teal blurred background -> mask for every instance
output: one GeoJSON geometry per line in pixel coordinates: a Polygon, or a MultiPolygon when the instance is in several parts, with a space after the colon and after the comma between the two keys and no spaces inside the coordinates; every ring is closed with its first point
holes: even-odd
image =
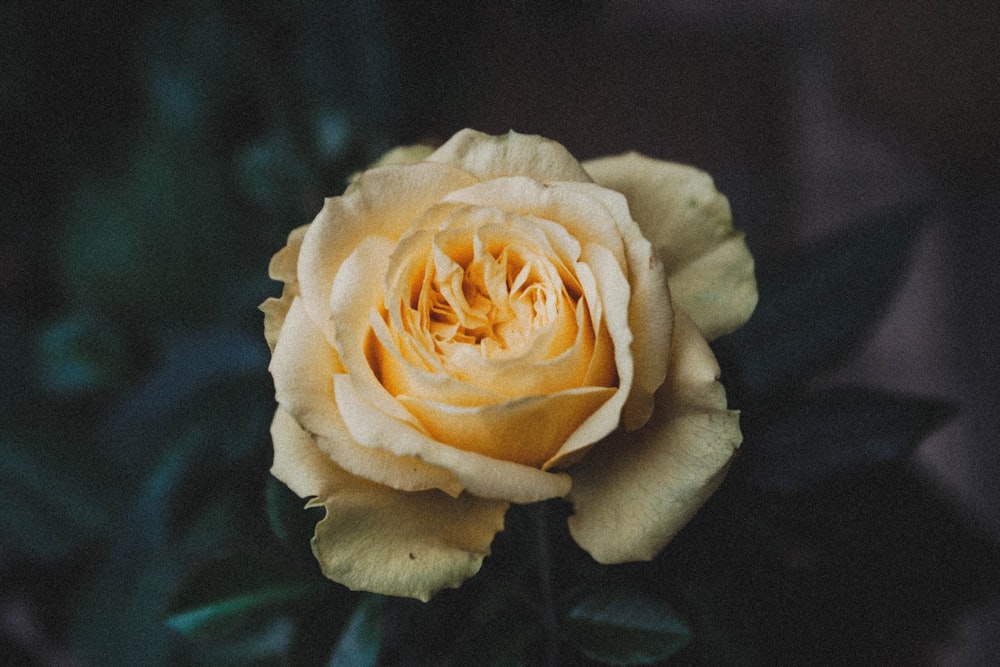
{"type": "MultiPolygon", "coordinates": [[[[916,449],[911,464],[961,521],[1000,537],[999,301],[1000,195],[1000,16],[995,3],[631,2],[488,3],[373,1],[64,3],[7,1],[0,4],[0,371],[4,388],[0,417],[0,653],[23,665],[140,664],[209,664],[222,657],[185,652],[159,622],[187,567],[236,548],[280,555],[265,513],[272,391],[257,304],[279,289],[266,276],[267,263],[291,229],[312,220],[324,197],[341,193],[347,177],[396,144],[444,140],[459,128],[537,133],[562,141],[580,159],[634,149],[712,172],[762,267],[780,267],[789,253],[846,229],[875,209],[922,203],[930,210],[902,287],[845,366],[823,378],[940,397],[958,406],[958,415],[916,449]]],[[[1000,653],[1000,609],[994,597],[964,605],[924,644],[915,640],[902,664],[985,665],[1000,653]]],[[[259,641],[280,648],[291,631],[276,620],[259,641]]]]}

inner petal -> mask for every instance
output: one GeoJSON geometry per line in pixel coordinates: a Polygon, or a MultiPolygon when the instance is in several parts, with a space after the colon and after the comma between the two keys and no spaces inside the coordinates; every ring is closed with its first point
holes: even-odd
{"type": "Polygon", "coordinates": [[[384,387],[394,396],[415,395],[458,406],[490,405],[517,398],[546,395],[585,386],[612,387],[619,383],[603,320],[603,310],[590,268],[581,260],[582,246],[555,222],[478,206],[450,204],[432,208],[397,244],[385,273],[384,307],[372,313],[368,358],[384,387]]]}

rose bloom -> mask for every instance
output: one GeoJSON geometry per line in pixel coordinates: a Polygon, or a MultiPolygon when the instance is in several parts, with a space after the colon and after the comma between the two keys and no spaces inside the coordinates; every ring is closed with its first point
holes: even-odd
{"type": "Polygon", "coordinates": [[[271,428],[275,452],[272,473],[309,503],[326,508],[311,544],[325,575],[351,588],[426,600],[443,587],[455,587],[478,571],[510,504],[564,497],[574,505],[568,528],[576,542],[602,564],[651,559],[677,533],[720,483],[741,438],[736,411],[728,410],[718,364],[706,341],[742,326],[758,300],[752,260],[741,234],[733,230],[728,202],[705,172],[631,153],[580,163],[558,142],[512,132],[500,138],[464,129],[436,150],[420,146],[397,148],[354,179],[342,196],[330,198],[312,223],[294,230],[270,264],[270,275],[285,284],[281,297],[262,303],[278,407],[271,428]]]}

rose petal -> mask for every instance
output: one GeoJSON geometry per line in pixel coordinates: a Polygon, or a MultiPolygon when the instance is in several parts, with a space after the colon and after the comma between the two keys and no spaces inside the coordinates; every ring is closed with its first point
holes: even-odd
{"type": "Polygon", "coordinates": [[[496,532],[501,530],[508,503],[484,500],[465,495],[452,499],[439,491],[405,492],[372,483],[351,475],[333,463],[315,447],[308,433],[299,428],[292,419],[279,410],[275,419],[276,442],[283,444],[276,448],[272,473],[302,498],[316,496],[307,506],[325,506],[327,516],[317,524],[312,544],[314,552],[326,576],[353,589],[426,600],[443,588],[455,588],[478,571],[496,532]]]}
{"type": "Polygon", "coordinates": [[[291,303],[291,299],[279,298],[268,298],[258,307],[264,315],[264,331],[265,339],[272,354],[291,303]]]}
{"type": "MultiPolygon", "coordinates": [[[[280,412],[287,413],[294,422],[314,435],[317,445],[342,467],[354,474],[402,490],[440,489],[455,497],[463,489],[458,477],[447,470],[433,466],[413,457],[400,457],[384,451],[361,446],[352,440],[337,409],[333,386],[333,374],[342,369],[334,352],[309,318],[301,299],[295,299],[292,303],[270,365],[280,412]]],[[[275,450],[282,448],[281,432],[273,430],[275,450]]],[[[284,422],[276,415],[275,424],[279,426],[284,422]]]]}
{"type": "Polygon", "coordinates": [[[298,258],[303,238],[309,225],[304,225],[295,229],[288,235],[286,245],[273,256],[269,266],[269,275],[272,279],[284,282],[281,298],[268,298],[258,307],[264,314],[264,328],[265,338],[272,353],[292,299],[299,294],[299,289],[297,275],[297,266],[298,258]]]}
{"type": "Polygon", "coordinates": [[[468,174],[443,164],[422,162],[410,165],[392,165],[374,169],[361,174],[342,196],[327,199],[323,208],[311,224],[304,237],[298,263],[300,290],[310,316],[331,343],[336,338],[329,308],[330,295],[335,276],[345,258],[371,233],[396,241],[416,218],[449,192],[472,184],[475,180],[468,174]]]}
{"type": "Polygon", "coordinates": [[[531,396],[512,401],[480,407],[460,407],[435,402],[412,396],[397,396],[398,400],[419,419],[421,424],[434,439],[461,449],[534,467],[540,467],[557,451],[582,422],[615,393],[615,389],[592,387],[563,391],[547,396],[531,396]]]}
{"type": "Polygon", "coordinates": [[[569,518],[569,529],[576,542],[602,564],[652,559],[689,520],[721,482],[733,454],[742,440],[736,411],[726,410],[725,390],[718,381],[719,368],[714,355],[692,321],[680,310],[676,316],[668,377],[656,395],[657,409],[649,423],[639,431],[617,434],[589,451],[585,458],[570,469],[574,482],[568,498],[574,505],[574,515],[569,518]]]}
{"type": "MultiPolygon", "coordinates": [[[[390,452],[398,456],[414,456],[432,465],[453,471],[467,490],[477,496],[523,502],[530,502],[563,495],[568,491],[569,479],[565,475],[548,473],[509,461],[501,461],[458,449],[435,440],[417,418],[386,390],[375,375],[366,352],[371,332],[370,317],[382,300],[380,288],[372,289],[372,278],[384,276],[390,263],[391,244],[385,239],[372,236],[363,240],[342,265],[336,277],[330,306],[339,324],[336,340],[344,370],[334,376],[334,389],[338,410],[353,440],[362,445],[390,452]]],[[[625,322],[628,287],[610,254],[597,247],[596,252],[603,271],[616,271],[618,275],[606,278],[609,284],[615,283],[618,293],[624,293],[625,301],[615,307],[616,319],[625,322]]],[[[612,426],[586,444],[592,443],[611,430],[612,426]]],[[[627,368],[629,363],[626,357],[621,363],[627,368]]]]}
{"type": "Polygon", "coordinates": [[[711,176],[692,167],[660,161],[633,153],[587,161],[584,166],[597,183],[626,195],[632,215],[663,261],[672,297],[677,305],[688,313],[704,335],[710,340],[734,330],[746,322],[756,305],[757,295],[753,261],[741,232],[734,231],[728,201],[715,189],[711,176]]]}
{"type": "MultiPolygon", "coordinates": [[[[601,200],[593,196],[594,192],[605,189],[590,183],[544,183],[522,176],[509,176],[482,182],[451,193],[443,201],[449,203],[465,203],[486,208],[494,208],[522,216],[530,216],[558,223],[577,246],[588,242],[600,244],[612,252],[624,272],[627,260],[619,224],[601,200]]],[[[621,208],[625,210],[625,218],[635,227],[628,215],[627,208],[623,199],[621,208]]],[[[641,239],[641,234],[636,226],[635,232],[641,239]]]]}
{"type": "Polygon", "coordinates": [[[627,429],[635,429],[645,423],[652,411],[652,396],[665,377],[672,320],[672,311],[664,268],[630,213],[627,201],[621,194],[592,183],[561,182],[544,185],[523,177],[508,177],[477,184],[448,195],[445,201],[498,207],[526,216],[530,215],[559,222],[577,242],[598,244],[612,252],[623,271],[627,270],[632,291],[629,320],[634,337],[632,349],[635,360],[635,384],[623,410],[622,421],[627,429]]]}
{"type": "Polygon", "coordinates": [[[564,495],[569,491],[570,477],[563,473],[550,473],[509,461],[502,461],[452,447],[437,441],[410,424],[390,416],[376,404],[369,402],[370,396],[360,392],[350,376],[341,374],[334,377],[336,399],[345,423],[353,439],[360,444],[388,451],[398,456],[413,456],[432,465],[452,471],[461,481],[468,492],[482,498],[506,500],[519,503],[528,503],[564,495]]]}
{"type": "Polygon", "coordinates": [[[460,131],[428,157],[427,161],[448,164],[471,174],[481,181],[506,176],[525,176],[540,181],[575,181],[588,182],[592,179],[576,159],[558,142],[535,135],[524,135],[512,131],[503,136],[492,136],[468,128],[460,131]]]}
{"type": "Polygon", "coordinates": [[[618,377],[618,389],[612,396],[588,417],[566,441],[555,456],[543,465],[544,469],[560,466],[577,457],[580,451],[608,435],[616,428],[620,421],[622,409],[631,391],[634,369],[630,346],[633,338],[628,324],[628,307],[630,296],[630,287],[612,254],[600,245],[588,244],[583,248],[582,263],[593,272],[599,297],[590,299],[602,305],[603,314],[594,318],[598,325],[606,329],[614,345],[614,367],[618,377]]]}
{"type": "Polygon", "coordinates": [[[609,213],[622,239],[628,267],[628,279],[631,289],[629,308],[629,323],[633,336],[632,349],[635,373],[632,391],[623,409],[622,422],[626,430],[633,430],[645,424],[653,411],[653,395],[663,382],[666,375],[670,342],[673,324],[673,310],[664,267],[654,249],[632,217],[626,199],[622,194],[594,184],[564,183],[561,187],[579,192],[601,203],[609,213]]]}
{"type": "Polygon", "coordinates": [[[392,418],[418,426],[417,421],[392,398],[373,371],[368,356],[368,344],[371,332],[370,321],[372,312],[381,313],[383,298],[382,280],[390,263],[393,247],[392,241],[380,236],[368,236],[362,240],[342,264],[335,277],[328,308],[338,324],[338,329],[334,342],[345,372],[351,375],[360,385],[367,396],[392,418]]]}

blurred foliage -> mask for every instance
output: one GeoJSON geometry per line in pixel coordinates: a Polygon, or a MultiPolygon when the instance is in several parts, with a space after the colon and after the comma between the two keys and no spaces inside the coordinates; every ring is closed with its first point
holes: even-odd
{"type": "Polygon", "coordinates": [[[599,567],[568,538],[565,502],[513,508],[480,575],[426,604],[354,593],[322,578],[308,546],[317,515],[268,474],[273,396],[257,304],[276,290],[264,269],[289,230],[310,219],[324,196],[338,192],[347,175],[394,143],[393,116],[400,108],[382,4],[367,2],[235,3],[218,0],[170,6],[9,2],[0,5],[0,99],[5,197],[0,203],[5,279],[0,316],[0,373],[6,390],[0,408],[0,562],[5,610],[26,604],[33,634],[3,630],[0,652],[23,664],[43,663],[59,650],[70,664],[128,665],[619,664],[743,665],[836,663],[845,654],[862,664],[908,664],[928,642],[947,633],[956,615],[997,589],[998,550],[908,465],[909,451],[950,413],[938,401],[847,387],[816,387],[811,377],[845,358],[891,297],[917,232],[919,210],[885,211],[827,246],[761,274],[761,307],[744,330],[717,343],[732,404],[742,409],[746,444],[719,493],[660,557],[650,563],[599,567]]]}

